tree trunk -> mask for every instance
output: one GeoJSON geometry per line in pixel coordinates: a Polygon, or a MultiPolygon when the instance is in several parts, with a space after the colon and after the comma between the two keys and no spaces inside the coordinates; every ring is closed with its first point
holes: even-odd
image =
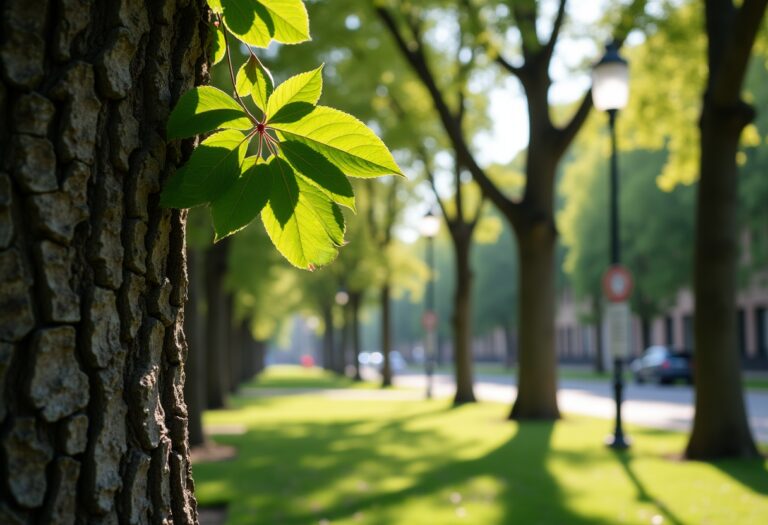
{"type": "Polygon", "coordinates": [[[181,10],[148,9],[143,2],[56,2],[9,0],[2,3],[0,23],[0,340],[0,399],[2,486],[0,490],[0,523],[97,523],[140,522],[195,523],[197,519],[187,444],[187,409],[183,397],[185,342],[183,330],[183,306],[186,296],[184,212],[161,209],[157,207],[159,187],[183,156],[178,145],[163,140],[167,112],[180,93],[203,80],[203,46],[207,29],[201,1],[190,2],[181,10]]]}
{"type": "Polygon", "coordinates": [[[517,335],[516,331],[512,326],[506,325],[504,329],[506,347],[505,360],[505,369],[511,369],[515,365],[517,358],[516,343],[517,345],[517,335]]]}
{"type": "Polygon", "coordinates": [[[206,353],[207,371],[207,408],[212,409],[224,407],[226,395],[229,390],[229,366],[227,337],[228,333],[228,325],[226,295],[223,290],[223,282],[226,274],[229,240],[224,239],[211,247],[206,253],[206,271],[205,280],[207,304],[206,327],[205,333],[207,349],[206,353]]]}
{"type": "Polygon", "coordinates": [[[454,302],[454,311],[452,319],[454,338],[454,360],[456,387],[454,405],[469,403],[476,401],[473,389],[473,363],[471,347],[471,296],[472,274],[470,263],[470,250],[472,229],[467,232],[452,232],[456,262],[456,276],[454,302]]]}
{"type": "Polygon", "coordinates": [[[195,249],[188,249],[187,256],[188,279],[189,281],[187,302],[185,306],[185,320],[184,327],[188,349],[187,358],[185,364],[185,381],[184,394],[187,405],[189,424],[189,442],[190,446],[200,445],[204,443],[204,436],[202,424],[202,414],[205,403],[205,345],[203,340],[201,316],[199,309],[199,299],[201,279],[201,269],[199,259],[200,254],[195,249]]]}
{"type": "Polygon", "coordinates": [[[263,340],[255,340],[254,343],[255,375],[257,375],[262,373],[265,369],[266,346],[267,342],[263,340]]]}
{"type": "Polygon", "coordinates": [[[651,345],[651,323],[652,321],[649,315],[640,315],[641,333],[641,342],[643,351],[651,345]]]}
{"type": "Polygon", "coordinates": [[[730,2],[709,0],[705,3],[709,73],[700,122],[701,137],[694,272],[695,316],[694,320],[696,397],[693,429],[686,451],[687,458],[706,459],[728,457],[757,457],[758,453],[749,427],[743,396],[740,360],[737,344],[737,315],[735,303],[739,249],[737,170],[736,156],[742,131],[755,117],[754,109],[741,100],[742,87],[753,44],[766,10],[767,0],[746,0],[737,8],[730,2]]]}
{"type": "Polygon", "coordinates": [[[519,277],[520,301],[519,320],[518,393],[510,415],[510,419],[555,419],[559,417],[556,395],[557,386],[556,373],[556,359],[554,341],[554,319],[555,309],[554,270],[555,236],[554,230],[549,222],[541,222],[527,229],[519,228],[518,234],[520,270],[519,277]]]}
{"type": "Polygon", "coordinates": [[[251,380],[255,374],[253,353],[254,349],[254,341],[249,326],[248,320],[243,320],[239,326],[240,356],[238,362],[240,363],[239,370],[239,379],[241,384],[245,383],[251,380]]]}
{"type": "Polygon", "coordinates": [[[701,174],[698,191],[694,284],[695,288],[695,316],[694,321],[696,398],[693,430],[685,454],[690,458],[703,459],[719,457],[755,457],[757,453],[748,423],[743,397],[740,357],[737,348],[737,320],[735,300],[737,286],[738,240],[737,212],[738,208],[736,155],[743,119],[722,108],[714,108],[705,102],[701,124],[701,174]]]}
{"type": "Polygon", "coordinates": [[[340,306],[342,310],[342,325],[340,329],[339,346],[335,358],[335,372],[341,375],[346,375],[347,358],[349,342],[349,330],[350,326],[349,317],[349,304],[340,306]]]}
{"type": "Polygon", "coordinates": [[[359,317],[359,313],[362,296],[361,292],[353,292],[349,294],[349,307],[351,320],[352,356],[355,371],[353,380],[361,382],[362,378],[360,371],[359,357],[361,350],[360,328],[359,317]]]}
{"type": "Polygon", "coordinates": [[[332,371],[335,369],[334,364],[334,335],[333,310],[331,304],[323,305],[322,312],[324,326],[323,343],[323,367],[325,370],[332,371]]]}
{"type": "Polygon", "coordinates": [[[382,388],[392,386],[392,371],[390,357],[392,339],[391,328],[391,302],[390,297],[391,291],[389,283],[387,283],[381,287],[380,292],[381,326],[381,336],[383,361],[382,368],[382,388]]]}
{"type": "Polygon", "coordinates": [[[229,370],[229,391],[234,394],[240,385],[242,373],[241,371],[242,347],[243,342],[241,337],[242,333],[240,327],[234,323],[234,296],[230,293],[226,291],[226,319],[225,332],[228,349],[227,353],[229,370]]]}

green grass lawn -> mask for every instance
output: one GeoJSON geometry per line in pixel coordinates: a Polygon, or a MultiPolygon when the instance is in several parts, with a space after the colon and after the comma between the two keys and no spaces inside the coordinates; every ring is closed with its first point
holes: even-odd
{"type": "MultiPolygon", "coordinates": [[[[531,524],[577,525],[586,524],[694,524],[763,525],[768,522],[768,461],[710,463],[682,462],[671,458],[682,450],[686,438],[683,434],[629,427],[634,444],[630,453],[616,454],[601,445],[611,426],[610,421],[570,416],[558,422],[517,424],[503,420],[508,406],[487,403],[452,409],[447,401],[386,399],[371,390],[349,389],[299,394],[286,389],[285,394],[233,399],[233,409],[207,412],[205,425],[242,424],[248,429],[244,435],[215,436],[218,442],[238,447],[237,459],[193,466],[199,504],[205,506],[228,504],[230,524],[368,524],[372,525],[531,524]]],[[[284,368],[269,371],[257,384],[276,389],[287,384],[321,389],[349,384],[320,373],[284,368]]]]}

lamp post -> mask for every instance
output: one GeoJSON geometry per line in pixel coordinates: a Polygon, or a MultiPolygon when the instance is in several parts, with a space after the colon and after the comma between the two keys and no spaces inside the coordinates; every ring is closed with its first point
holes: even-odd
{"type": "Polygon", "coordinates": [[[427,263],[430,273],[426,294],[425,309],[422,320],[425,331],[425,357],[426,395],[427,399],[432,398],[433,390],[434,359],[437,318],[435,310],[434,261],[434,238],[440,230],[440,219],[429,210],[426,215],[422,218],[419,229],[421,234],[426,238],[426,255],[427,263]]]}
{"type": "Polygon", "coordinates": [[[627,355],[628,343],[629,311],[627,301],[632,288],[632,280],[629,271],[620,266],[621,258],[620,253],[618,196],[619,186],[615,124],[618,111],[627,105],[629,91],[628,84],[629,78],[628,63],[619,55],[617,43],[613,42],[606,47],[605,55],[594,67],[592,73],[592,95],[595,108],[608,112],[611,141],[610,176],[610,266],[602,278],[605,297],[611,303],[607,309],[608,340],[614,359],[614,391],[616,407],[615,433],[607,439],[606,444],[613,449],[625,449],[629,447],[629,440],[624,436],[621,415],[623,388],[623,360],[627,355]]]}

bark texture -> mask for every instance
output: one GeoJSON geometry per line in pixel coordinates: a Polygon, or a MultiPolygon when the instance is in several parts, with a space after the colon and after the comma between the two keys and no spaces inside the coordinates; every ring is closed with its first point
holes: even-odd
{"type": "Polygon", "coordinates": [[[206,31],[202,2],[43,0],[7,0],[0,3],[0,307],[0,523],[195,523],[197,518],[187,444],[187,408],[183,399],[185,344],[182,307],[186,297],[184,213],[157,207],[159,187],[188,151],[163,140],[168,111],[181,92],[204,80],[203,43],[206,31]]]}
{"type": "Polygon", "coordinates": [[[709,75],[700,121],[701,139],[696,231],[694,288],[696,316],[694,320],[696,401],[693,430],[686,451],[687,458],[708,459],[726,457],[756,457],[758,453],[748,423],[744,401],[740,358],[737,345],[737,316],[735,300],[737,287],[738,239],[737,155],[740,136],[744,128],[755,117],[754,109],[741,99],[742,86],[755,37],[766,10],[767,0],[745,0],[738,9],[728,0],[707,0],[706,5],[706,23],[709,75]]]}

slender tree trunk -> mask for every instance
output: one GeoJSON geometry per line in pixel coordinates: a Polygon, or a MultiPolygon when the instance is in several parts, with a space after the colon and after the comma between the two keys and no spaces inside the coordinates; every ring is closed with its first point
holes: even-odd
{"type": "Polygon", "coordinates": [[[517,335],[516,330],[512,326],[506,325],[504,329],[506,347],[505,362],[505,369],[511,369],[515,365],[517,357],[516,347],[517,341],[517,335]]]}
{"type": "Polygon", "coordinates": [[[234,394],[240,385],[242,373],[240,369],[242,354],[242,333],[240,327],[234,323],[234,296],[230,293],[226,291],[226,320],[225,331],[228,350],[229,384],[229,391],[234,394]]]}
{"type": "Polygon", "coordinates": [[[510,419],[555,419],[559,417],[556,395],[557,388],[554,325],[555,304],[554,275],[555,232],[549,223],[542,222],[518,232],[520,270],[519,277],[520,301],[519,321],[518,394],[510,415],[510,419]]]}
{"type": "Polygon", "coordinates": [[[205,281],[207,305],[206,326],[205,335],[206,339],[207,387],[206,392],[207,408],[212,409],[220,408],[224,406],[226,394],[229,390],[229,364],[227,346],[227,313],[226,296],[223,290],[223,281],[226,273],[229,241],[224,239],[211,247],[206,253],[206,270],[205,281]]]}
{"type": "Polygon", "coordinates": [[[189,446],[196,446],[204,443],[204,436],[202,422],[202,415],[205,405],[205,345],[203,341],[202,326],[202,320],[199,309],[199,298],[202,273],[199,258],[200,254],[195,249],[188,249],[187,256],[188,279],[189,281],[187,302],[185,306],[185,322],[184,326],[188,348],[188,353],[185,368],[186,374],[184,392],[188,413],[189,425],[189,446]]]}
{"type": "Polygon", "coordinates": [[[473,389],[473,363],[471,347],[471,299],[472,273],[470,265],[470,251],[472,231],[467,232],[452,232],[456,262],[456,277],[454,301],[454,311],[452,320],[454,336],[454,360],[456,387],[454,405],[469,403],[476,401],[473,389]]]}
{"type": "Polygon", "coordinates": [[[183,309],[186,296],[184,212],[161,209],[157,205],[160,186],[184,156],[177,144],[166,145],[164,127],[170,107],[183,91],[203,81],[203,47],[207,29],[201,1],[188,2],[184,8],[163,10],[145,2],[122,2],[119,8],[108,2],[57,2],[5,0],[0,21],[0,420],[3,426],[0,435],[0,523],[32,523],[195,523],[197,519],[187,443],[187,410],[183,397],[185,347],[183,309]]]}
{"type": "Polygon", "coordinates": [[[391,297],[390,299],[391,290],[388,282],[381,287],[380,292],[381,326],[381,335],[383,362],[382,369],[382,388],[392,386],[392,371],[390,359],[391,346],[392,342],[391,323],[391,297]]]}
{"type": "Polygon", "coordinates": [[[266,347],[267,342],[263,340],[255,340],[254,343],[255,368],[255,372],[257,375],[262,373],[265,369],[266,347]]]}
{"type": "Polygon", "coordinates": [[[251,333],[248,320],[243,320],[240,325],[239,330],[239,338],[241,347],[239,379],[241,384],[245,383],[251,380],[255,374],[253,353],[254,349],[254,340],[251,333]]]}
{"type": "Polygon", "coordinates": [[[323,343],[323,367],[325,370],[332,371],[335,369],[334,364],[334,335],[333,310],[331,304],[323,305],[322,312],[324,326],[323,343]]]}
{"type": "Polygon", "coordinates": [[[647,315],[640,315],[641,331],[641,340],[642,348],[644,349],[648,348],[651,344],[651,325],[652,319],[647,315]]]}
{"type": "Polygon", "coordinates": [[[362,296],[361,292],[353,292],[349,294],[350,325],[352,344],[352,357],[354,364],[354,381],[361,381],[362,377],[360,373],[360,368],[359,357],[361,350],[360,328],[359,317],[359,313],[362,296]]]}
{"type": "Polygon", "coordinates": [[[341,375],[345,375],[348,356],[349,336],[348,338],[350,325],[349,318],[349,304],[340,306],[342,310],[342,324],[340,331],[339,343],[335,361],[336,367],[335,371],[341,375]]]}
{"type": "Polygon", "coordinates": [[[737,8],[729,1],[707,0],[705,4],[709,75],[703,102],[701,118],[700,178],[698,188],[694,278],[695,313],[694,319],[696,394],[693,430],[686,451],[687,457],[697,459],[728,457],[757,457],[758,453],[749,427],[743,396],[740,360],[737,344],[736,284],[739,250],[737,168],[736,157],[742,131],[755,117],[754,109],[741,100],[741,91],[753,44],[766,10],[767,0],[746,0],[737,8]]]}

